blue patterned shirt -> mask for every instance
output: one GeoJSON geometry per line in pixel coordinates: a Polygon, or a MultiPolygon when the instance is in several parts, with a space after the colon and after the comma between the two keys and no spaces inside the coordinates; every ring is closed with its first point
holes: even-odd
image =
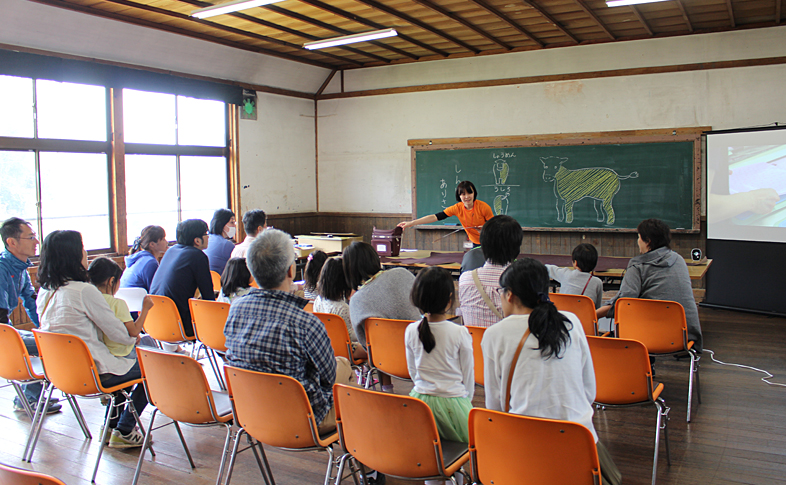
{"type": "Polygon", "coordinates": [[[321,423],[333,405],[332,387],[335,381],[336,362],[329,338],[323,324],[313,315],[302,310],[308,301],[283,291],[252,289],[249,293],[237,299],[232,303],[224,331],[227,350],[226,358],[231,365],[256,371],[286,375],[296,379],[303,385],[310,401],[317,424],[321,423]]]}

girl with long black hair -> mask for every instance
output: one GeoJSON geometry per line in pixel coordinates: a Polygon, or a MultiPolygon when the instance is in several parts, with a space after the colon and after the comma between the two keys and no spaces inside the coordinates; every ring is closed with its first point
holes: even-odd
{"type": "Polygon", "coordinates": [[[621,476],[604,446],[599,442],[592,422],[593,410],[596,389],[594,369],[589,348],[581,323],[574,314],[559,312],[548,296],[549,275],[546,267],[539,261],[529,258],[524,258],[513,263],[499,278],[503,313],[505,318],[487,329],[481,345],[483,350],[486,405],[489,409],[536,417],[571,421],[587,427],[596,439],[604,485],[620,484],[621,476]]]}

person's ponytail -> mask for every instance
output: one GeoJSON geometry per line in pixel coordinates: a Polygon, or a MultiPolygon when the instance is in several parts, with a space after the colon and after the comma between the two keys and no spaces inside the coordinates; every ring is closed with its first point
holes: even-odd
{"type": "Polygon", "coordinates": [[[419,338],[426,352],[429,353],[433,350],[436,344],[435,338],[430,329],[430,326],[426,317],[424,316],[420,323],[418,327],[419,338]]]}

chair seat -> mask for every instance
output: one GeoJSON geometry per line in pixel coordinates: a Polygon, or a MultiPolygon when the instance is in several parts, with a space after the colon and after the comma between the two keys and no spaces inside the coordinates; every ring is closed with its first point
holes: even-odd
{"type": "Polygon", "coordinates": [[[443,459],[446,472],[446,475],[451,476],[462,465],[467,461],[461,459],[469,454],[468,443],[445,440],[441,440],[443,459]],[[454,467],[455,465],[455,470],[450,470],[454,467]]]}
{"type": "Polygon", "coordinates": [[[40,379],[44,379],[44,370],[43,363],[39,357],[35,356],[30,356],[31,369],[33,377],[40,379]]]}
{"type": "Polygon", "coordinates": [[[233,411],[231,401],[228,394],[222,391],[212,391],[212,393],[218,415],[218,422],[226,422],[232,419],[233,415],[233,411]]]}
{"type": "Polygon", "coordinates": [[[107,387],[101,386],[101,390],[103,393],[110,394],[123,389],[126,389],[135,385],[143,383],[140,377],[139,379],[131,380],[117,385],[112,387],[107,387]]]}

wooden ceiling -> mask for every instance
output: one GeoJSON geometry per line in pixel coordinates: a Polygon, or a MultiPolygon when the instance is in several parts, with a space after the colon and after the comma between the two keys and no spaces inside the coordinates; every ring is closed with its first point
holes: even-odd
{"type": "Polygon", "coordinates": [[[332,69],[343,69],[551,48],[781,25],[785,0],[671,0],[634,6],[607,7],[604,0],[285,0],[279,3],[201,20],[189,16],[193,10],[222,2],[194,0],[33,0],[41,3],[172,32],[246,50],[263,53],[332,69]],[[314,51],[302,48],[304,42],[392,27],[400,33],[397,37],[314,51]]]}

